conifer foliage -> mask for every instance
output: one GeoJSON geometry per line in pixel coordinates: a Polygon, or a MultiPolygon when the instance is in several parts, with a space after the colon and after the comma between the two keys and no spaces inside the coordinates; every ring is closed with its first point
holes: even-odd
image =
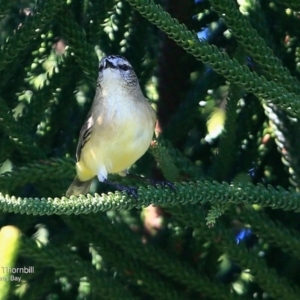
{"type": "Polygon", "coordinates": [[[172,300],[205,299],[211,300],[264,299],[300,300],[300,193],[300,125],[300,41],[300,1],[218,0],[189,1],[185,0],[86,0],[12,1],[0,0],[0,291],[0,299],[150,299],[172,300]],[[148,151],[129,171],[135,176],[122,177],[110,175],[111,180],[139,188],[137,198],[94,181],[90,194],[67,198],[63,195],[75,175],[75,151],[79,132],[95,94],[98,61],[110,53],[125,56],[134,67],[143,90],[157,111],[158,119],[155,136],[148,151]],[[175,187],[150,185],[157,180],[171,181],[175,187]]]}

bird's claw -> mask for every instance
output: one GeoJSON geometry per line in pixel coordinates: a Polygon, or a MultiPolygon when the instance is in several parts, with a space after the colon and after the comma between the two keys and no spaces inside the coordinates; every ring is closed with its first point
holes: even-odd
{"type": "Polygon", "coordinates": [[[137,188],[133,187],[129,187],[116,183],[110,181],[106,179],[105,181],[104,179],[104,183],[108,184],[114,187],[118,190],[122,192],[123,191],[127,193],[128,195],[133,197],[137,199],[138,197],[138,195],[137,188]]]}
{"type": "Polygon", "coordinates": [[[173,183],[169,182],[170,181],[165,181],[155,180],[151,179],[150,181],[151,185],[156,186],[158,185],[164,187],[168,187],[172,190],[176,190],[176,188],[173,183]]]}
{"type": "Polygon", "coordinates": [[[128,195],[133,197],[137,199],[138,197],[138,193],[137,188],[133,187],[128,187],[122,186],[118,188],[118,190],[126,192],[128,195]]]}

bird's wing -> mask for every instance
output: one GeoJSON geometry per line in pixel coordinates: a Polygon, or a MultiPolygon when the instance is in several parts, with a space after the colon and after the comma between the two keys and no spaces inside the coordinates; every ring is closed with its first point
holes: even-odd
{"type": "Polygon", "coordinates": [[[76,153],[77,161],[79,161],[80,160],[81,152],[82,149],[86,143],[89,139],[90,138],[94,123],[94,122],[91,111],[88,114],[86,119],[81,129],[79,136],[78,145],[77,143],[76,153]]]}

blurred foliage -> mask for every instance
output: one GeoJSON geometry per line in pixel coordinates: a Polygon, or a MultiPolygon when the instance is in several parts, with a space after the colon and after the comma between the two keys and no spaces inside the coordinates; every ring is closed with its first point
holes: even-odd
{"type": "Polygon", "coordinates": [[[34,273],[16,272],[22,281],[11,280],[0,293],[0,299],[160,299],[164,300],[189,299],[299,299],[300,291],[300,240],[298,214],[300,210],[300,158],[299,154],[300,80],[299,1],[220,0],[176,1],[131,0],[7,1],[0,1],[0,226],[22,232],[21,240],[12,236],[7,248],[0,245],[3,258],[13,248],[14,254],[7,267],[11,267],[18,249],[15,268],[34,266],[34,273]],[[110,54],[123,55],[132,63],[144,92],[158,112],[157,136],[149,150],[129,171],[134,175],[141,175],[148,180],[111,175],[112,180],[138,187],[138,200],[94,181],[90,195],[66,198],[64,193],[75,175],[75,151],[79,132],[94,96],[99,59],[110,54]],[[148,186],[149,181],[168,180],[174,182],[175,189],[148,186]]]}

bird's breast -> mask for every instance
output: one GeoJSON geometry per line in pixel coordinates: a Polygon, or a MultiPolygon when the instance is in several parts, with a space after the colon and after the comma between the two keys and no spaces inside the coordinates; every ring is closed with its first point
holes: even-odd
{"type": "Polygon", "coordinates": [[[134,163],[147,151],[153,136],[155,121],[155,114],[149,103],[145,100],[141,101],[135,101],[131,99],[121,99],[119,97],[116,99],[111,99],[111,102],[105,104],[101,114],[97,117],[95,126],[90,139],[82,150],[82,159],[87,168],[96,176],[99,169],[105,167],[108,173],[119,173],[130,167],[134,163]]]}

